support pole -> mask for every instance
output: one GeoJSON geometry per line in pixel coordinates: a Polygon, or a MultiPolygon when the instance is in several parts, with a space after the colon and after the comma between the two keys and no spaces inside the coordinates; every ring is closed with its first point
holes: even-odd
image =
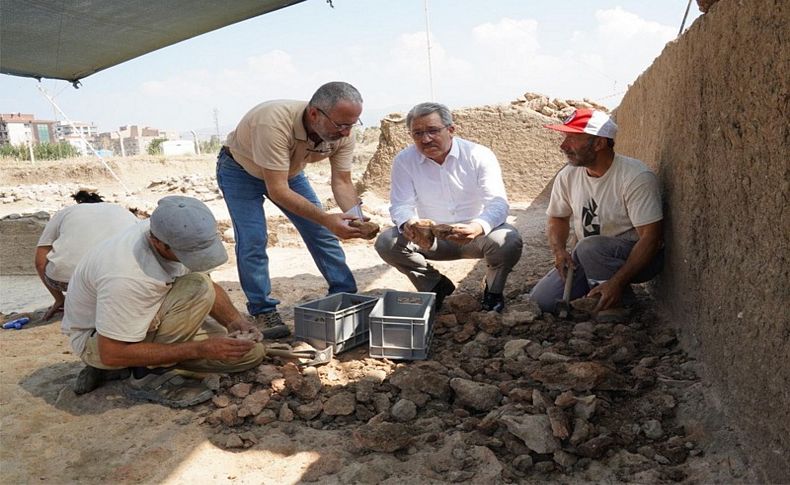
{"type": "Polygon", "coordinates": [[[88,141],[80,130],[78,130],[74,123],[70,119],[55,102],[53,98],[49,95],[39,83],[37,87],[40,91],[60,114],[67,121],[74,131],[78,133],[81,139],[85,144],[93,153],[110,173],[124,189],[127,194],[131,194],[131,191],[115,173],[103,158],[88,141]]]}

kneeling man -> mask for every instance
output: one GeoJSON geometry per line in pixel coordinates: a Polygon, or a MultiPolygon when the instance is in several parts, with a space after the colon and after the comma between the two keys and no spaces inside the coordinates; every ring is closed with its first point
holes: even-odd
{"type": "Polygon", "coordinates": [[[148,221],[142,221],[96,247],[80,261],[69,283],[62,328],[69,338],[73,350],[86,364],[75,385],[76,394],[92,391],[104,381],[131,374],[128,390],[130,397],[157,402],[175,407],[189,406],[209,399],[213,393],[199,381],[185,378],[181,370],[203,373],[243,371],[257,365],[265,356],[263,345],[249,340],[227,338],[227,331],[252,332],[259,336],[257,329],[234,308],[227,294],[204,273],[226,262],[227,255],[217,231],[216,221],[206,205],[193,197],[169,196],[162,199],[148,221]],[[208,331],[201,328],[208,313],[222,326],[208,331]]]}

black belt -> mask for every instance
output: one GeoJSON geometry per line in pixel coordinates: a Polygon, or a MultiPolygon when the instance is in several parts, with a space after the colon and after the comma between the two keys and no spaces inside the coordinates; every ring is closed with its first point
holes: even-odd
{"type": "Polygon", "coordinates": [[[222,146],[220,153],[224,153],[226,156],[235,161],[230,150],[227,146],[222,146]]]}

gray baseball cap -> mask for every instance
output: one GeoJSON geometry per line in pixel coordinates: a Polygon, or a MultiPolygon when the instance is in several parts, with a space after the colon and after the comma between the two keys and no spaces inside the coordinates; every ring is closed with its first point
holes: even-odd
{"type": "Polygon", "coordinates": [[[195,198],[183,196],[168,196],[159,200],[157,208],[153,212],[150,218],[150,230],[155,237],[169,246],[180,262],[190,270],[197,272],[207,271],[224,263],[229,259],[218,232],[215,218],[208,207],[202,202],[195,198]]]}

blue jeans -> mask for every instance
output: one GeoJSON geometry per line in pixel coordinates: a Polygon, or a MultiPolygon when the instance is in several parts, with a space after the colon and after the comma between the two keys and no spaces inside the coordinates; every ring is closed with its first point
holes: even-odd
{"type": "MultiPolygon", "coordinates": [[[[572,253],[573,262],[577,263],[571,288],[570,300],[584,297],[591,289],[590,280],[603,281],[610,279],[625,263],[629,256],[632,249],[636,242],[624,240],[619,238],[596,235],[587,237],[578,242],[572,253]]],[[[543,312],[553,312],[557,301],[562,299],[564,288],[564,281],[555,267],[538,282],[531,292],[530,297],[537,302],[543,312]]],[[[648,265],[639,272],[630,283],[640,283],[651,280],[660,272],[663,265],[663,247],[648,265]]],[[[624,300],[631,297],[630,285],[624,292],[622,303],[630,303],[624,300]]]]}
{"type": "MultiPolygon", "coordinates": [[[[254,315],[275,311],[279,301],[271,297],[271,284],[268,265],[267,244],[268,238],[266,220],[263,203],[268,194],[265,182],[249,174],[222,149],[217,160],[217,180],[230,214],[236,238],[235,251],[241,286],[248,300],[247,307],[249,314],[254,315]]],[[[323,226],[293,213],[275,203],[291,221],[300,234],[319,270],[329,285],[329,294],[341,292],[355,293],[357,289],[353,275],[345,260],[345,255],[335,235],[323,226]]],[[[322,206],[304,173],[301,172],[288,181],[290,189],[317,206],[322,206]]]]}

